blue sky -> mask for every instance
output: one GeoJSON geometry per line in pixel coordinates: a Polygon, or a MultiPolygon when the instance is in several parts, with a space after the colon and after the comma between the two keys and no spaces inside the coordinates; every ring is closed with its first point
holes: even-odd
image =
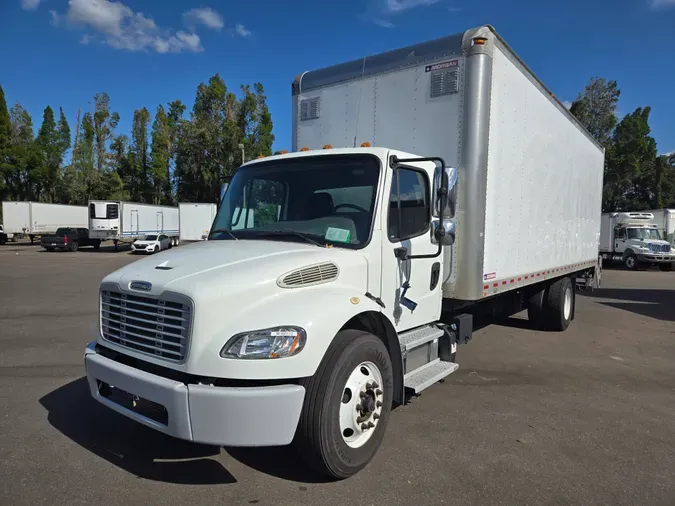
{"type": "Polygon", "coordinates": [[[275,149],[291,149],[291,83],[296,73],[454,33],[483,24],[492,24],[558,97],[571,102],[593,75],[617,80],[622,93],[619,108],[621,116],[640,106],[652,105],[651,125],[660,153],[675,152],[675,0],[573,0],[561,1],[441,0],[344,0],[340,2],[299,0],[242,2],[207,0],[0,0],[0,81],[10,106],[18,100],[31,114],[38,129],[44,106],[63,107],[74,130],[77,107],[87,110],[94,94],[104,90],[110,95],[112,109],[120,113],[119,132],[128,134],[134,109],[146,106],[153,114],[158,104],[181,98],[191,109],[197,85],[218,71],[232,90],[241,84],[259,81],[264,85],[275,124],[275,149]]]}

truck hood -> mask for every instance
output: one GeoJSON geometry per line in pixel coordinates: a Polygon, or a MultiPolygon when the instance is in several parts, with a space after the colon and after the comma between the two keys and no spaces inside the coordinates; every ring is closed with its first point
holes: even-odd
{"type": "Polygon", "coordinates": [[[188,295],[194,300],[207,296],[213,290],[219,291],[221,297],[226,290],[232,294],[270,284],[275,285],[280,276],[298,269],[319,263],[333,261],[349,279],[342,278],[354,287],[354,283],[364,290],[367,285],[367,260],[359,252],[345,249],[320,247],[313,245],[284,241],[242,240],[223,240],[199,242],[164,251],[150,257],[136,261],[108,275],[103,281],[118,284],[121,289],[128,290],[132,281],[143,281],[152,285],[146,294],[157,295],[166,290],[188,295]]]}

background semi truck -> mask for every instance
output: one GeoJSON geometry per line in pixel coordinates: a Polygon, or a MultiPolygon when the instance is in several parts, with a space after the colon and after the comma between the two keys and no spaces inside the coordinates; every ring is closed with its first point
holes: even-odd
{"type": "Polygon", "coordinates": [[[3,201],[2,205],[3,225],[4,232],[9,240],[15,241],[27,235],[33,243],[35,236],[45,234],[54,234],[60,227],[86,228],[88,224],[86,206],[79,206],[27,201],[3,201]]]}
{"type": "MultiPolygon", "coordinates": [[[[664,237],[664,233],[669,225],[664,219],[657,221],[651,212],[616,212],[612,213],[603,213],[601,221],[601,234],[599,250],[604,263],[622,263],[628,269],[635,270],[648,265],[658,265],[661,270],[671,271],[675,260],[675,253],[672,246],[664,237]]],[[[667,217],[662,214],[661,218],[667,217]]]]}
{"type": "Polygon", "coordinates": [[[180,241],[190,242],[203,240],[207,238],[217,210],[216,204],[212,203],[179,203],[179,217],[180,241]]]}
{"type": "Polygon", "coordinates": [[[653,221],[658,227],[662,239],[668,242],[673,247],[675,247],[675,209],[663,208],[665,209],[658,209],[643,211],[647,213],[651,213],[654,217],[653,221]]]}
{"type": "Polygon", "coordinates": [[[91,200],[89,204],[89,237],[103,241],[113,240],[116,250],[119,242],[132,242],[150,234],[165,234],[170,237],[172,245],[177,245],[179,241],[179,208],[172,206],[162,206],[121,201],[91,200]]]}
{"type": "Polygon", "coordinates": [[[92,396],[104,405],[156,430],[190,441],[229,446],[266,446],[294,444],[307,463],[328,476],[344,479],[366,466],[378,449],[393,408],[405,402],[407,393],[419,393],[459,369],[457,345],[471,339],[474,313],[527,308],[532,327],[563,332],[574,318],[576,286],[598,286],[600,268],[598,256],[604,151],[493,30],[485,26],[448,37],[301,74],[293,84],[293,152],[247,162],[236,171],[225,191],[206,244],[188,246],[124,266],[101,281],[100,335],[86,347],[84,360],[92,396]]]}

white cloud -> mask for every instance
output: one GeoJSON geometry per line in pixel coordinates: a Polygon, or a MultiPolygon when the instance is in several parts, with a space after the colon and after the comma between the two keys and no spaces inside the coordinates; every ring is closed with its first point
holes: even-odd
{"type": "Polygon", "coordinates": [[[80,43],[84,45],[88,45],[91,41],[94,38],[87,34],[84,34],[80,40],[80,43]]]}
{"type": "Polygon", "coordinates": [[[202,24],[214,30],[221,30],[224,26],[224,21],[222,16],[216,11],[208,7],[201,7],[199,8],[194,8],[184,13],[182,17],[189,28],[194,31],[197,24],[202,24]]]}
{"type": "Polygon", "coordinates": [[[371,21],[378,26],[385,28],[393,28],[396,26],[391,22],[383,19],[375,18],[371,21]]]}
{"type": "Polygon", "coordinates": [[[246,28],[243,24],[237,24],[235,28],[235,30],[236,34],[242,37],[248,37],[251,35],[251,31],[246,28]]]}
{"type": "Polygon", "coordinates": [[[415,8],[421,6],[426,6],[434,4],[440,0],[386,0],[386,6],[385,8],[387,12],[394,13],[400,12],[415,8]]]}
{"type": "Polygon", "coordinates": [[[21,7],[25,10],[35,10],[37,9],[39,5],[41,0],[22,0],[20,1],[21,7]]]}
{"type": "Polygon", "coordinates": [[[142,12],[135,12],[124,3],[107,0],[69,0],[68,5],[67,18],[71,23],[87,27],[103,35],[105,43],[114,48],[132,51],[155,51],[159,53],[191,51],[196,52],[203,50],[198,34],[179,31],[175,33],[159,28],[151,17],[146,17],[142,12]]]}
{"type": "Polygon", "coordinates": [[[651,8],[656,9],[671,7],[675,7],[675,0],[650,0],[651,8]]]}
{"type": "Polygon", "coordinates": [[[56,27],[60,24],[62,17],[58,12],[54,10],[50,10],[51,19],[50,22],[51,25],[56,27]]]}
{"type": "Polygon", "coordinates": [[[562,104],[569,110],[571,108],[572,104],[572,102],[570,101],[563,101],[562,104]]]}

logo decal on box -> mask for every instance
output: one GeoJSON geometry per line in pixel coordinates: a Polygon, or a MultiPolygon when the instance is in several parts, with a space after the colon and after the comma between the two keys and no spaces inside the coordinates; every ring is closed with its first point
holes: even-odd
{"type": "Polygon", "coordinates": [[[496,272],[491,273],[485,274],[484,275],[484,281],[491,280],[496,278],[496,272]]]}
{"type": "Polygon", "coordinates": [[[443,69],[450,68],[458,67],[459,60],[451,60],[453,61],[448,61],[430,65],[425,66],[425,72],[430,72],[443,69]]]}

